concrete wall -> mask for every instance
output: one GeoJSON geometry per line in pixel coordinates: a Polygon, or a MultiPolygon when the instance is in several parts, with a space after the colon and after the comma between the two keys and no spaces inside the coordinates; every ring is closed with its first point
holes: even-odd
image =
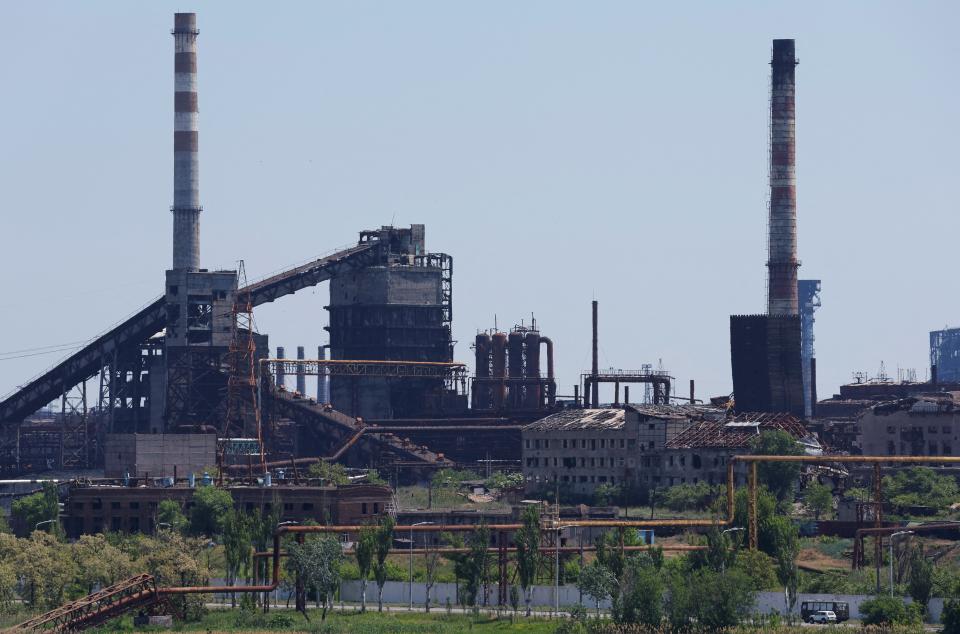
{"type": "Polygon", "coordinates": [[[201,474],[204,468],[216,464],[216,436],[212,434],[107,434],[105,444],[105,478],[119,478],[128,473],[132,476],[142,477],[147,475],[155,477],[173,476],[175,468],[177,476],[186,477],[190,472],[201,474]]]}
{"type": "Polygon", "coordinates": [[[960,412],[924,411],[927,409],[934,410],[934,406],[925,406],[925,402],[917,402],[911,411],[901,409],[891,412],[869,410],[862,415],[859,422],[860,430],[860,444],[864,455],[960,455],[960,412]]]}
{"type": "Polygon", "coordinates": [[[437,305],[441,304],[441,271],[436,268],[393,266],[389,267],[373,267],[334,278],[330,283],[330,306],[337,306],[357,304],[392,304],[437,305]]]}
{"type": "MultiPolygon", "coordinates": [[[[847,602],[850,607],[850,619],[860,619],[859,605],[874,597],[867,595],[800,594],[796,604],[795,614],[799,614],[802,601],[834,601],[847,602]]],[[[783,592],[759,592],[757,596],[755,611],[766,614],[786,614],[783,592]]],[[[580,603],[591,609],[596,606],[590,597],[581,595],[576,586],[568,585],[559,587],[560,608],[568,608],[580,603]]],[[[388,581],[384,587],[384,603],[405,604],[409,602],[409,588],[406,582],[388,581]]],[[[455,583],[436,583],[431,590],[431,606],[444,606],[448,597],[452,605],[457,605],[455,583]]],[[[531,604],[535,606],[553,606],[555,601],[554,586],[534,586],[531,604]]],[[[360,581],[346,581],[341,586],[342,597],[345,602],[360,602],[360,581]]],[[[945,600],[933,597],[930,602],[928,622],[939,622],[945,600]]],[[[425,597],[425,586],[421,583],[413,583],[413,601],[415,606],[423,606],[425,597]]],[[[366,594],[368,603],[377,601],[377,585],[372,579],[368,585],[366,594]]],[[[489,605],[497,605],[498,584],[490,584],[489,589],[489,605]]],[[[603,609],[610,609],[610,600],[605,600],[599,605],[603,609]]],[[[910,597],[904,597],[907,603],[911,602],[910,597]]]]}

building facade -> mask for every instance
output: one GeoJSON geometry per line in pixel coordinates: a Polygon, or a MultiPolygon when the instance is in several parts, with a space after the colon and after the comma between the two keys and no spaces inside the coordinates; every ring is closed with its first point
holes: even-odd
{"type": "Polygon", "coordinates": [[[908,398],[876,405],[864,412],[859,419],[859,444],[864,455],[917,456],[960,456],[960,413],[953,397],[957,393],[943,393],[934,395],[908,398]]]}

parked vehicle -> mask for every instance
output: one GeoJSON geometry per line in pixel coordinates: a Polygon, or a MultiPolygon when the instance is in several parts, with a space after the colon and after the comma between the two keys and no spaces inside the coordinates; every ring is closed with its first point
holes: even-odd
{"type": "Polygon", "coordinates": [[[815,624],[828,624],[837,622],[837,616],[833,611],[825,610],[820,610],[810,615],[808,622],[815,624]]]}
{"type": "Polygon", "coordinates": [[[849,605],[847,602],[831,601],[803,601],[801,604],[801,617],[803,621],[810,622],[810,617],[814,614],[821,611],[828,611],[834,613],[836,622],[843,622],[849,620],[849,605]]]}

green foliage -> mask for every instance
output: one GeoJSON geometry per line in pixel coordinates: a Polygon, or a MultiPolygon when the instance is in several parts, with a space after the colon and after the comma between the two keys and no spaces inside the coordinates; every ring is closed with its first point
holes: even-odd
{"type": "Polygon", "coordinates": [[[1,510],[0,512],[0,534],[6,533],[10,533],[11,531],[8,519],[7,520],[6,514],[5,516],[1,510]]]}
{"type": "Polygon", "coordinates": [[[667,598],[665,604],[666,617],[675,631],[689,631],[696,623],[710,632],[736,626],[750,611],[756,598],[749,579],[739,569],[729,569],[724,573],[718,573],[706,567],[691,573],[681,564],[672,567],[667,577],[667,598]]]}
{"type": "Polygon", "coordinates": [[[156,515],[156,524],[159,528],[173,530],[179,532],[183,532],[188,524],[188,520],[182,511],[180,504],[177,501],[170,499],[160,501],[157,508],[156,515]]]}
{"type": "Polygon", "coordinates": [[[17,606],[16,599],[17,576],[13,561],[0,559],[0,614],[10,614],[16,611],[17,606]]]}
{"type": "Polygon", "coordinates": [[[59,515],[59,495],[57,485],[51,482],[43,482],[42,491],[14,500],[11,507],[11,515],[19,521],[22,526],[20,536],[25,536],[31,534],[41,522],[55,521],[43,525],[40,529],[50,532],[60,533],[60,527],[58,519],[59,515]]]}
{"type": "Polygon", "coordinates": [[[195,535],[217,536],[222,532],[224,519],[229,511],[233,509],[233,498],[228,490],[212,486],[198,487],[194,492],[192,499],[193,505],[190,516],[190,522],[191,532],[195,535]]]}
{"type": "Polygon", "coordinates": [[[941,616],[941,622],[943,626],[942,634],[960,634],[960,599],[953,598],[947,601],[944,606],[941,616]]]}
{"type": "Polygon", "coordinates": [[[808,509],[813,511],[817,520],[824,514],[832,511],[833,501],[832,492],[830,488],[816,481],[806,487],[804,495],[804,501],[808,509]]]}
{"type": "Polygon", "coordinates": [[[445,468],[436,471],[431,478],[432,485],[436,487],[451,486],[455,487],[461,485],[463,482],[473,480],[481,480],[480,476],[475,472],[467,470],[458,470],[449,468],[445,468]]]}
{"type": "Polygon", "coordinates": [[[708,510],[720,494],[720,487],[712,486],[703,481],[694,484],[680,484],[656,492],[656,497],[659,504],[675,512],[708,510]]]}
{"type": "Polygon", "coordinates": [[[522,527],[515,533],[517,568],[520,584],[524,591],[524,597],[528,617],[531,609],[529,588],[534,584],[540,556],[539,552],[540,540],[540,516],[538,506],[530,505],[524,508],[521,517],[522,527]]]}
{"type": "Polygon", "coordinates": [[[375,535],[375,550],[376,560],[373,569],[374,575],[378,588],[378,611],[382,611],[382,598],[383,588],[388,576],[387,558],[392,547],[393,543],[393,536],[395,521],[390,515],[381,516],[375,535]]]}
{"type": "MultiPolygon", "coordinates": [[[[802,465],[798,463],[777,463],[763,462],[758,465],[758,478],[775,496],[778,501],[788,503],[794,501],[794,493],[802,465]]],[[[762,432],[751,444],[752,454],[757,455],[803,455],[803,449],[789,433],[779,430],[762,432]]]]}
{"type": "Polygon", "coordinates": [[[736,560],[732,568],[743,574],[744,578],[748,580],[751,590],[760,591],[769,589],[777,584],[777,579],[774,559],[760,550],[743,549],[737,553],[736,560]]]}
{"type": "Polygon", "coordinates": [[[918,546],[912,550],[909,565],[909,575],[908,590],[914,602],[921,606],[925,614],[930,599],[933,586],[933,564],[926,559],[923,553],[922,547],[918,546]]]}
{"type": "Polygon", "coordinates": [[[960,490],[955,479],[947,475],[938,475],[933,468],[926,467],[912,467],[898,472],[892,476],[883,477],[884,496],[895,506],[929,506],[941,511],[960,499],[960,490]]]}
{"type": "Polygon", "coordinates": [[[331,463],[322,461],[312,464],[308,469],[308,473],[311,478],[318,478],[329,484],[338,485],[349,484],[349,479],[345,467],[338,463],[331,463]]]}
{"type": "Polygon", "coordinates": [[[917,612],[909,609],[900,598],[883,595],[863,602],[859,608],[864,625],[879,625],[883,624],[908,625],[918,622],[917,612]]]}
{"type": "Polygon", "coordinates": [[[251,548],[252,535],[251,516],[237,511],[231,506],[223,516],[221,523],[222,541],[226,563],[226,572],[228,584],[234,585],[237,578],[243,575],[249,568],[252,561],[251,548]]]}
{"type": "Polygon", "coordinates": [[[609,506],[619,499],[621,492],[617,486],[608,483],[604,483],[597,486],[594,491],[593,498],[593,504],[596,506],[609,506]]]}
{"type": "Polygon", "coordinates": [[[508,473],[497,471],[491,477],[486,480],[485,485],[488,489],[495,490],[499,490],[519,488],[525,486],[525,481],[522,472],[514,472],[508,473]]]}
{"type": "MultiPolygon", "coordinates": [[[[775,555],[775,544],[772,520],[778,516],[776,499],[765,487],[759,486],[757,493],[757,510],[758,544],[759,549],[771,555],[775,555]]],[[[747,489],[741,488],[735,493],[735,511],[734,526],[748,528],[749,524],[748,515],[748,506],[749,494],[747,489]]]]}
{"type": "Polygon", "coordinates": [[[796,601],[799,578],[796,562],[799,551],[799,542],[798,529],[788,517],[777,516],[769,519],[769,524],[773,547],[777,579],[785,589],[786,612],[792,612],[796,601]]]}
{"type": "Polygon", "coordinates": [[[598,560],[594,560],[580,571],[577,586],[584,594],[594,600],[598,617],[601,602],[610,597],[617,580],[609,569],[598,560]]]}
{"type": "Polygon", "coordinates": [[[377,529],[370,527],[366,527],[361,531],[355,547],[355,556],[357,561],[358,575],[361,582],[361,611],[366,612],[366,593],[367,581],[370,574],[377,548],[377,529]]]}
{"type": "Polygon", "coordinates": [[[627,560],[620,584],[620,592],[613,605],[613,618],[616,623],[637,623],[649,626],[658,626],[663,617],[662,603],[664,586],[660,575],[648,556],[630,556],[627,560]]]}
{"type": "Polygon", "coordinates": [[[490,531],[485,522],[470,534],[468,542],[469,551],[465,557],[455,563],[457,577],[464,579],[463,594],[464,605],[475,606],[480,586],[486,572],[489,561],[489,556],[487,550],[490,540],[490,531]]]}
{"type": "Polygon", "coordinates": [[[732,533],[723,533],[714,525],[706,533],[707,545],[706,550],[696,552],[691,555],[690,562],[694,568],[707,567],[718,573],[735,563],[737,552],[734,541],[737,537],[731,537],[732,533]]]}
{"type": "Polygon", "coordinates": [[[387,485],[387,481],[382,477],[376,469],[371,469],[366,473],[366,478],[368,483],[374,485],[387,485]]]}
{"type": "Polygon", "coordinates": [[[316,592],[323,602],[322,620],[325,620],[328,608],[332,603],[332,596],[341,580],[340,567],[343,557],[342,549],[339,542],[334,538],[325,536],[320,538],[307,540],[303,545],[292,541],[287,548],[290,565],[294,572],[299,574],[307,588],[311,588],[316,592]]]}

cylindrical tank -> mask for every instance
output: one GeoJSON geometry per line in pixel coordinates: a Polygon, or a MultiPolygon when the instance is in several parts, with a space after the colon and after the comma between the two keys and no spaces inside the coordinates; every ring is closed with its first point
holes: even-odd
{"type": "Polygon", "coordinates": [[[493,385],[493,407],[498,410],[502,408],[504,404],[505,395],[506,355],[507,338],[506,334],[497,332],[492,337],[492,377],[496,379],[500,379],[500,382],[493,385]]]}
{"type": "Polygon", "coordinates": [[[490,400],[491,391],[489,383],[492,347],[490,335],[485,333],[476,334],[475,345],[475,373],[478,380],[473,393],[474,403],[474,408],[484,410],[489,409],[491,405],[490,400]]]}
{"type": "Polygon", "coordinates": [[[524,407],[528,409],[541,409],[540,363],[540,337],[538,332],[530,331],[524,336],[525,352],[525,375],[527,379],[525,387],[524,402],[524,407]]]}
{"type": "Polygon", "coordinates": [[[518,409],[523,407],[522,390],[523,368],[523,341],[524,335],[520,332],[511,332],[508,336],[508,364],[509,390],[508,399],[511,409],[518,409]]]}

